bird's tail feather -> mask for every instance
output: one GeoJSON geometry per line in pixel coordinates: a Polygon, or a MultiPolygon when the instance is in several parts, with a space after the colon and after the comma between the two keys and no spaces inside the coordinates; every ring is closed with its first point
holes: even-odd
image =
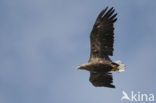
{"type": "Polygon", "coordinates": [[[117,67],[118,70],[116,71],[121,72],[125,71],[126,67],[125,64],[123,64],[121,60],[118,60],[114,62],[116,63],[120,66],[117,67]]]}

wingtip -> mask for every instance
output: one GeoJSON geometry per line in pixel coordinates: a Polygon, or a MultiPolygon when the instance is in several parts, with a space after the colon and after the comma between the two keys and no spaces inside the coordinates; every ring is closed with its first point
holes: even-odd
{"type": "Polygon", "coordinates": [[[106,6],[105,9],[108,9],[110,7],[106,6]]]}

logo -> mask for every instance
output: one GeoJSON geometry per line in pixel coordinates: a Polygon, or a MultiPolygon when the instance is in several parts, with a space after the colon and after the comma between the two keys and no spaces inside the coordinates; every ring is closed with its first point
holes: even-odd
{"type": "Polygon", "coordinates": [[[127,101],[125,100],[130,101],[134,102],[132,101],[138,102],[142,102],[146,101],[147,102],[151,102],[155,101],[154,98],[154,94],[152,93],[147,93],[149,94],[145,93],[130,91],[132,92],[128,94],[124,91],[122,91],[123,96],[121,97],[121,101],[125,101],[123,100],[127,101]]]}

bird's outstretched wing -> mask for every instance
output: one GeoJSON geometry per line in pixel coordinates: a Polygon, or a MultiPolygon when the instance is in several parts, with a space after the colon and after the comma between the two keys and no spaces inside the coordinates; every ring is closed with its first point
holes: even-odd
{"type": "Polygon", "coordinates": [[[108,10],[107,11],[108,7],[105,8],[105,9],[101,11],[101,12],[97,18],[97,19],[93,27],[93,29],[90,36],[91,46],[91,50],[90,59],[95,57],[104,58],[110,56],[108,55],[112,56],[113,54],[113,50],[114,34],[114,29],[113,25],[114,23],[117,19],[116,17],[117,13],[114,14],[115,9],[113,7],[108,10]]]}
{"type": "Polygon", "coordinates": [[[89,79],[92,84],[97,87],[104,86],[104,87],[115,88],[114,84],[113,86],[112,83],[113,81],[112,74],[107,72],[108,73],[98,72],[90,72],[90,79],[89,79]]]}

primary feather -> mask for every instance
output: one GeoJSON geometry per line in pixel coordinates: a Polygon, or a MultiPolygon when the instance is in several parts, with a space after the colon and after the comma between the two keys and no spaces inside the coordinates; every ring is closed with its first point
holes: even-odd
{"type": "Polygon", "coordinates": [[[115,10],[114,11],[113,7],[107,11],[108,7],[105,8],[105,9],[101,11],[101,12],[97,18],[97,19],[93,27],[93,29],[90,36],[91,46],[91,50],[90,59],[97,57],[100,58],[108,58],[108,55],[112,56],[113,55],[113,51],[114,35],[114,24],[113,26],[114,22],[118,19],[116,17],[117,13],[113,14],[115,10]]]}

